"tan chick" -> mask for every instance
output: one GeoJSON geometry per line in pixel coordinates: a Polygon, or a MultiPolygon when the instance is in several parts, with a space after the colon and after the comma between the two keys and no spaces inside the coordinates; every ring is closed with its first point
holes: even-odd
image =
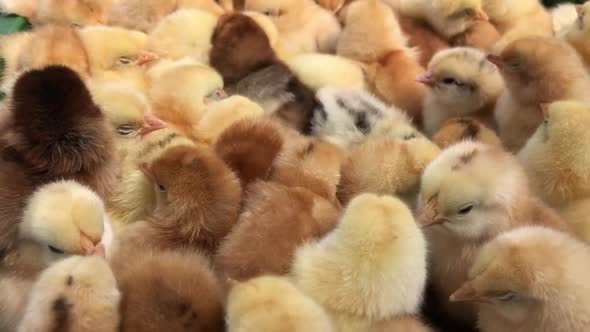
{"type": "Polygon", "coordinates": [[[283,153],[276,159],[268,182],[258,181],[249,186],[240,218],[236,225],[223,242],[215,258],[214,264],[216,270],[224,280],[228,278],[239,281],[267,274],[283,275],[288,274],[296,247],[307,240],[319,239],[335,226],[339,215],[339,208],[335,201],[336,189],[342,157],[340,150],[330,144],[315,140],[300,139],[294,146],[286,147],[283,153]]]}
{"type": "Polygon", "coordinates": [[[322,53],[332,53],[336,50],[336,45],[341,29],[339,22],[334,15],[317,4],[312,0],[245,0],[245,10],[263,13],[272,19],[279,31],[281,37],[288,52],[295,54],[319,52],[322,53]]]}
{"type": "Polygon", "coordinates": [[[297,251],[292,269],[292,276],[296,286],[327,309],[339,331],[378,331],[376,327],[386,321],[409,315],[418,314],[426,281],[426,241],[407,206],[402,202],[392,197],[366,194],[353,199],[345,211],[337,227],[317,243],[312,242],[303,245],[297,251]],[[406,255],[409,251],[413,255],[406,255]]]}
{"type": "Polygon", "coordinates": [[[118,331],[120,318],[119,305],[121,296],[113,273],[104,258],[96,256],[88,257],[75,256],[64,260],[53,265],[42,273],[33,288],[26,311],[17,331],[22,332],[79,331],[98,332],[113,332],[118,331]]]}
{"type": "Polygon", "coordinates": [[[483,247],[470,270],[469,279],[450,297],[450,301],[461,302],[465,301],[478,303],[479,311],[478,324],[481,332],[508,331],[532,331],[545,332],[564,331],[579,332],[586,331],[590,322],[590,290],[584,281],[590,274],[590,270],[586,263],[590,258],[590,250],[587,245],[565,234],[541,227],[526,227],[503,234],[483,247]]]}
{"type": "Polygon", "coordinates": [[[341,169],[341,178],[338,188],[338,198],[345,207],[354,197],[363,193],[371,193],[381,195],[390,195],[400,198],[413,210],[415,206],[422,173],[428,164],[439,154],[440,150],[434,143],[423,137],[409,137],[405,139],[385,139],[370,141],[354,148],[347,157],[341,169]]]}
{"type": "Polygon", "coordinates": [[[426,22],[422,20],[396,12],[396,15],[403,32],[406,36],[408,40],[408,46],[418,50],[418,59],[420,64],[425,68],[435,54],[440,51],[450,47],[449,42],[441,36],[426,22]]]}
{"type": "Polygon", "coordinates": [[[479,120],[491,128],[495,128],[494,113],[496,102],[504,90],[504,82],[497,67],[486,59],[486,54],[476,49],[460,47],[439,52],[431,61],[425,74],[416,79],[430,88],[425,100],[423,112],[425,133],[431,136],[434,135],[444,122],[452,118],[469,116],[479,120]]]}
{"type": "Polygon", "coordinates": [[[128,332],[142,331],[147,332],[159,332],[163,331],[178,332],[188,331],[203,332],[219,332],[224,331],[224,318],[221,288],[215,275],[211,270],[209,261],[199,253],[166,251],[162,252],[153,252],[148,251],[134,255],[125,265],[123,270],[115,270],[116,277],[122,294],[121,309],[121,323],[119,331],[128,332]]]}
{"type": "Polygon", "coordinates": [[[470,305],[463,305],[447,302],[448,298],[461,284],[467,277],[468,270],[482,244],[503,232],[526,225],[542,225],[566,232],[570,232],[568,225],[552,210],[547,207],[537,198],[529,187],[527,178],[524,170],[516,158],[500,149],[476,142],[466,141],[446,149],[432,162],[426,168],[422,177],[419,199],[418,222],[425,230],[429,243],[430,261],[429,276],[435,298],[442,304],[440,309],[449,318],[466,323],[474,323],[476,318],[475,308],[470,305]]]}
{"type": "Polygon", "coordinates": [[[454,37],[450,41],[451,45],[456,47],[461,46],[476,48],[485,51],[489,52],[494,50],[494,48],[500,39],[501,35],[494,25],[488,21],[480,20],[473,23],[470,28],[463,33],[454,37]]]}
{"type": "Polygon", "coordinates": [[[113,253],[117,264],[133,257],[137,250],[156,249],[178,249],[187,248],[193,250],[197,249],[207,254],[215,252],[220,242],[229,232],[237,221],[241,196],[240,183],[234,174],[215,153],[207,148],[181,146],[169,149],[152,162],[141,166],[142,170],[150,180],[156,199],[156,207],[152,216],[145,221],[136,223],[127,229],[124,236],[120,238],[113,253]]]}
{"type": "Polygon", "coordinates": [[[233,286],[229,294],[227,306],[227,332],[263,331],[268,332],[330,332],[334,331],[331,320],[323,308],[313,300],[299,290],[286,278],[267,276],[263,276],[233,286]]]}
{"type": "Polygon", "coordinates": [[[573,227],[579,237],[590,244],[590,219],[584,215],[588,212],[588,202],[590,198],[590,173],[585,165],[589,152],[583,143],[588,135],[586,128],[590,121],[590,104],[574,101],[561,101],[551,104],[546,111],[545,120],[519,153],[519,157],[531,179],[533,186],[541,197],[561,214],[573,227]]]}
{"type": "Polygon", "coordinates": [[[442,149],[449,147],[454,144],[459,143],[465,140],[471,140],[484,143],[491,146],[502,148],[502,143],[496,133],[478,120],[474,118],[464,117],[447,120],[433,137],[433,141],[442,149]]]}
{"type": "Polygon", "coordinates": [[[590,70],[590,43],[587,38],[590,34],[590,14],[590,2],[587,2],[583,5],[578,7],[578,17],[574,24],[569,29],[565,35],[565,40],[574,47],[583,59],[588,70],[590,70]]]}
{"type": "Polygon", "coordinates": [[[365,89],[365,75],[361,66],[353,61],[340,56],[325,54],[311,53],[296,56],[292,58],[286,63],[293,72],[302,82],[313,90],[316,91],[324,87],[336,87],[354,89],[365,89]]]}
{"type": "Polygon", "coordinates": [[[422,121],[421,112],[427,89],[414,80],[416,76],[424,73],[424,68],[419,64],[416,52],[407,46],[407,41],[395,16],[391,9],[380,0],[360,0],[352,3],[347,8],[346,24],[338,44],[338,54],[365,63],[366,67],[365,73],[369,88],[379,97],[388,103],[404,110],[413,118],[414,122],[419,125],[422,121]]]}
{"type": "Polygon", "coordinates": [[[554,39],[539,37],[527,37],[519,40],[511,44],[498,56],[487,57],[498,66],[506,84],[506,90],[496,104],[495,117],[498,126],[500,138],[508,150],[515,152],[520,149],[543,121],[543,115],[539,108],[539,104],[565,99],[579,99],[583,101],[590,101],[590,96],[587,92],[590,88],[590,77],[577,53],[565,42],[554,39]]]}
{"type": "Polygon", "coordinates": [[[1,0],[0,7],[3,12],[14,13],[26,17],[35,25],[50,23],[81,26],[106,24],[113,0],[10,0],[1,0]]]}

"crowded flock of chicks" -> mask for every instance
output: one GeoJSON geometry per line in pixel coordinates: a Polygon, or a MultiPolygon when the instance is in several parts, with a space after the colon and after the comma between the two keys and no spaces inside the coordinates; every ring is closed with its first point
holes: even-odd
{"type": "Polygon", "coordinates": [[[573,332],[590,331],[590,189],[590,151],[584,142],[590,135],[590,7],[566,5],[548,11],[536,0],[253,0],[238,1],[183,0],[1,0],[1,10],[27,16],[35,29],[0,39],[6,69],[1,89],[8,95],[0,109],[0,331],[67,331],[394,332],[398,331],[573,332]]]}

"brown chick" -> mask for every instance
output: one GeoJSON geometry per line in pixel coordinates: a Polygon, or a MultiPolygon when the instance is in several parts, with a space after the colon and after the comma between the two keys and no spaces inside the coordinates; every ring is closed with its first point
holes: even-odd
{"type": "Polygon", "coordinates": [[[264,30],[257,24],[255,20],[245,15],[237,13],[223,15],[219,21],[212,38],[213,47],[210,54],[211,64],[222,76],[226,87],[231,93],[243,95],[260,104],[267,114],[275,116],[289,126],[307,134],[310,128],[313,111],[317,104],[313,91],[302,83],[285,64],[278,59],[264,30]]]}
{"type": "Polygon", "coordinates": [[[419,52],[419,62],[422,66],[426,67],[434,55],[440,51],[449,48],[450,46],[446,39],[443,38],[434,31],[431,26],[425,22],[415,18],[398,13],[397,14],[398,20],[403,32],[408,37],[408,46],[412,48],[417,48],[419,52]]]}
{"type": "Polygon", "coordinates": [[[468,29],[463,33],[452,38],[450,42],[452,46],[462,46],[471,47],[487,51],[492,51],[494,47],[500,39],[501,36],[497,29],[489,21],[485,21],[477,21],[468,29]]]}
{"type": "Polygon", "coordinates": [[[450,297],[450,301],[478,303],[479,311],[478,324],[481,332],[512,331],[531,331],[546,332],[565,331],[578,332],[587,331],[590,323],[590,291],[586,282],[590,274],[590,269],[587,263],[590,258],[590,250],[587,245],[567,235],[543,227],[526,227],[503,234],[483,247],[470,270],[469,279],[450,297]]]}
{"type": "Polygon", "coordinates": [[[265,180],[270,174],[273,163],[283,147],[284,143],[284,139],[282,133],[283,128],[273,121],[261,119],[246,119],[236,123],[223,132],[215,145],[215,149],[217,153],[237,175],[241,182],[243,190],[251,183],[257,180],[265,180]]]}
{"type": "Polygon", "coordinates": [[[14,13],[27,17],[35,25],[39,25],[49,23],[53,23],[65,25],[69,24],[79,26],[106,24],[108,14],[110,10],[113,0],[3,0],[0,4],[3,12],[14,13]]]}
{"type": "Polygon", "coordinates": [[[129,262],[123,271],[115,271],[118,283],[122,294],[121,309],[122,320],[120,330],[126,332],[159,332],[163,331],[176,332],[222,332],[224,327],[224,321],[221,289],[214,275],[209,266],[209,262],[201,254],[189,252],[148,252],[129,262]]]}
{"type": "Polygon", "coordinates": [[[502,144],[495,132],[476,119],[467,117],[462,117],[460,118],[456,118],[446,121],[433,137],[433,141],[442,149],[446,148],[457,143],[467,140],[471,140],[481,142],[491,146],[502,147],[502,144]]]}
{"type": "Polygon", "coordinates": [[[507,89],[497,102],[495,113],[495,118],[498,125],[500,138],[508,150],[516,152],[520,149],[543,121],[543,115],[539,108],[539,104],[566,99],[578,99],[584,101],[590,101],[590,77],[577,53],[565,42],[554,39],[539,37],[527,37],[510,44],[499,56],[491,56],[487,58],[498,66],[506,84],[507,89]]]}
{"type": "Polygon", "coordinates": [[[419,199],[418,221],[425,230],[429,242],[430,254],[430,280],[434,296],[442,306],[438,309],[448,317],[461,322],[473,324],[476,317],[475,306],[450,303],[446,300],[464,281],[467,277],[468,270],[482,244],[492,239],[503,232],[527,225],[539,225],[570,233],[572,229],[553,210],[547,207],[535,196],[530,187],[524,170],[516,158],[509,153],[481,143],[466,141],[451,147],[444,151],[432,162],[427,166],[422,177],[419,199]]]}
{"type": "Polygon", "coordinates": [[[152,216],[145,221],[134,224],[128,228],[124,237],[120,239],[118,249],[121,253],[118,262],[134,255],[135,251],[149,248],[170,249],[185,248],[198,249],[208,254],[214,253],[219,243],[229,232],[237,220],[241,194],[239,182],[235,175],[220,158],[206,148],[198,148],[183,146],[169,149],[157,159],[149,164],[142,166],[143,171],[151,181],[156,197],[156,208],[152,216]]]}
{"type": "Polygon", "coordinates": [[[93,102],[90,94],[79,76],[69,68],[57,66],[51,66],[44,69],[30,71],[22,75],[16,83],[7,109],[0,116],[0,171],[0,228],[0,257],[14,243],[16,230],[27,197],[40,185],[57,180],[66,179],[75,180],[86,185],[96,192],[104,199],[108,197],[117,173],[116,153],[111,130],[102,112],[93,102]]]}

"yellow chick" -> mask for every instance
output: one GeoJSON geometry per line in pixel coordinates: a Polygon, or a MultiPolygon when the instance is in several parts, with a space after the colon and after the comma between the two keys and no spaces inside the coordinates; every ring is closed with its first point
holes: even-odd
{"type": "Polygon", "coordinates": [[[590,102],[590,77],[577,53],[566,43],[556,39],[540,37],[527,37],[519,40],[511,44],[498,56],[491,55],[487,58],[498,66],[506,84],[507,88],[496,104],[495,117],[501,140],[509,151],[518,152],[529,138],[543,121],[543,115],[539,108],[540,104],[566,99],[577,99],[590,102]]]}
{"type": "Polygon", "coordinates": [[[418,77],[417,80],[425,84],[430,88],[424,102],[423,117],[424,130],[429,135],[433,136],[446,120],[458,117],[470,116],[479,120],[491,128],[495,128],[494,111],[496,102],[504,90],[504,83],[497,67],[486,59],[486,54],[474,48],[458,47],[439,52],[432,59],[425,74],[418,77]]]}
{"type": "Polygon", "coordinates": [[[590,173],[586,166],[587,149],[583,143],[588,135],[586,128],[590,123],[590,104],[574,101],[560,101],[552,104],[545,109],[546,114],[544,123],[540,125],[535,133],[520,152],[519,157],[531,179],[533,185],[541,197],[563,215],[565,219],[571,224],[580,238],[590,243],[590,219],[581,211],[588,211],[587,199],[590,199],[590,173]]]}
{"type": "Polygon", "coordinates": [[[296,56],[292,58],[286,63],[296,76],[307,86],[313,90],[316,91],[324,87],[334,87],[354,89],[365,89],[365,76],[361,66],[354,62],[343,57],[333,55],[314,53],[309,53],[296,56]]]}
{"type": "Polygon", "coordinates": [[[245,0],[245,10],[256,11],[262,13],[270,17],[277,27],[286,47],[288,52],[294,54],[320,52],[321,53],[332,53],[336,50],[336,45],[341,29],[338,20],[329,12],[318,5],[312,0],[245,0]]]}
{"type": "Polygon", "coordinates": [[[578,17],[574,24],[569,29],[565,35],[565,40],[574,47],[584,60],[587,69],[590,70],[590,42],[588,37],[590,34],[590,14],[590,2],[587,2],[583,5],[578,7],[578,17]]]}
{"type": "Polygon", "coordinates": [[[295,287],[288,279],[279,277],[263,276],[233,286],[229,294],[227,306],[227,332],[266,331],[264,332],[334,332],[330,318],[322,307],[295,287]]]}
{"type": "Polygon", "coordinates": [[[586,283],[590,270],[587,263],[590,258],[590,250],[588,246],[565,234],[541,227],[524,227],[502,235],[483,247],[470,270],[469,279],[450,297],[450,301],[461,302],[465,301],[479,303],[479,316],[478,325],[481,332],[512,331],[531,331],[546,332],[565,331],[578,332],[587,331],[590,320],[590,291],[586,283]]]}
{"type": "Polygon", "coordinates": [[[65,25],[69,24],[79,26],[106,24],[109,12],[114,0],[13,0],[1,0],[0,7],[3,12],[12,13],[27,17],[35,25],[39,25],[49,23],[63,24],[65,25]]]}
{"type": "Polygon", "coordinates": [[[47,332],[64,330],[98,332],[114,332],[118,330],[119,322],[119,304],[121,296],[113,273],[104,258],[96,256],[88,257],[75,256],[54,264],[42,273],[32,289],[30,299],[23,318],[16,332],[47,332]]]}
{"type": "Polygon", "coordinates": [[[354,148],[348,156],[341,169],[341,179],[338,188],[338,197],[341,203],[345,205],[356,196],[365,193],[370,193],[395,196],[403,200],[410,208],[414,210],[422,172],[426,167],[440,152],[439,148],[425,137],[409,137],[405,140],[397,139],[385,139],[370,141],[354,148]]]}
{"type": "Polygon", "coordinates": [[[562,36],[569,31],[572,26],[579,18],[578,10],[578,6],[570,3],[563,3],[549,10],[552,17],[553,22],[553,26],[556,36],[562,36]]]}
{"type": "Polygon", "coordinates": [[[452,304],[447,301],[452,292],[457,289],[466,278],[469,268],[482,244],[503,232],[525,225],[543,225],[566,232],[570,232],[568,225],[552,210],[543,205],[529,187],[525,172],[516,158],[500,149],[471,141],[466,141],[446,149],[432,162],[426,168],[421,180],[421,188],[418,204],[418,221],[425,230],[429,242],[430,262],[429,276],[434,295],[442,305],[440,309],[448,317],[468,324],[475,322],[476,315],[475,308],[471,305],[452,304]]]}
{"type": "Polygon", "coordinates": [[[326,308],[334,320],[337,331],[366,331],[382,321],[405,315],[418,313],[426,280],[426,242],[409,209],[404,203],[392,197],[364,194],[354,199],[346,209],[338,226],[330,233],[318,242],[305,244],[298,249],[293,263],[292,274],[295,283],[300,289],[326,308]]]}
{"type": "Polygon", "coordinates": [[[163,58],[174,60],[179,60],[189,56],[200,63],[209,63],[209,54],[211,47],[211,38],[217,22],[217,17],[205,11],[197,10],[179,10],[164,18],[149,34],[146,46],[147,50],[154,53],[163,58]]]}
{"type": "Polygon", "coordinates": [[[504,146],[495,132],[476,119],[467,117],[461,117],[446,121],[433,137],[433,140],[442,150],[450,146],[465,140],[471,140],[480,142],[501,148],[504,146]]]}
{"type": "Polygon", "coordinates": [[[321,104],[314,113],[311,130],[312,134],[332,143],[345,150],[349,150],[354,146],[373,139],[382,138],[400,138],[419,137],[423,136],[418,130],[414,128],[406,114],[394,107],[388,107],[379,100],[366,92],[359,90],[336,88],[323,88],[317,92],[317,98],[321,104]]]}

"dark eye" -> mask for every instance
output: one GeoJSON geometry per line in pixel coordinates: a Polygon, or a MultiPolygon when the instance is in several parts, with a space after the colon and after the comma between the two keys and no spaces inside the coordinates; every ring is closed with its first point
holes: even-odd
{"type": "Polygon", "coordinates": [[[131,134],[135,129],[132,125],[122,125],[117,128],[117,134],[124,136],[131,134]]]}
{"type": "Polygon", "coordinates": [[[449,85],[454,84],[455,84],[458,82],[454,79],[449,77],[442,79],[443,84],[449,85]]]}
{"type": "Polygon", "coordinates": [[[263,14],[267,16],[273,16],[273,12],[271,11],[264,11],[263,14]]]}
{"type": "Polygon", "coordinates": [[[403,140],[411,140],[416,138],[417,137],[415,133],[414,133],[407,135],[403,137],[403,140]]]}
{"type": "Polygon", "coordinates": [[[470,17],[475,15],[475,10],[470,8],[468,9],[466,9],[462,11],[461,15],[466,17],[470,17]]]}
{"type": "Polygon", "coordinates": [[[61,255],[65,253],[65,251],[58,249],[50,245],[48,247],[53,253],[61,255]]]}
{"type": "Polygon", "coordinates": [[[158,190],[163,193],[166,192],[166,187],[160,184],[158,186],[158,190]]]}
{"type": "Polygon", "coordinates": [[[122,57],[117,60],[118,64],[124,65],[128,65],[134,62],[133,61],[131,58],[127,57],[122,57]]]}
{"type": "Polygon", "coordinates": [[[474,208],[474,204],[469,204],[461,208],[458,212],[458,213],[462,215],[466,215],[470,213],[473,209],[474,208]]]}

